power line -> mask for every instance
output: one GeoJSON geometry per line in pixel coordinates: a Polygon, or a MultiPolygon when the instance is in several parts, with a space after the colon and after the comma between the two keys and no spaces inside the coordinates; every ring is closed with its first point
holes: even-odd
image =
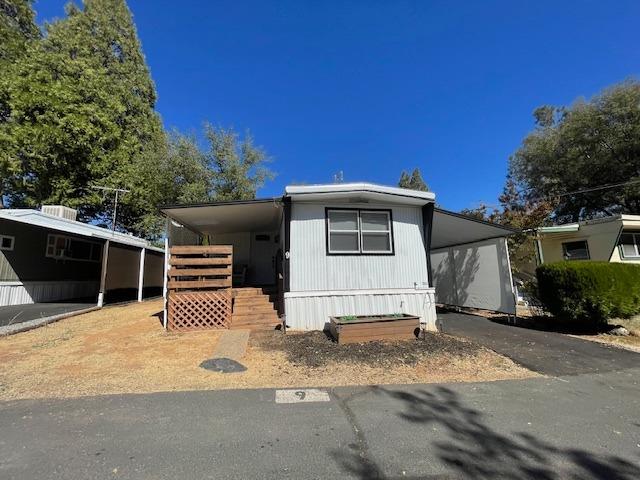
{"type": "MultiPolygon", "coordinates": [[[[634,184],[640,184],[640,179],[634,180],[612,184],[607,184],[568,192],[540,197],[534,200],[543,200],[575,195],[608,189],[623,186],[634,184]]],[[[524,190],[530,190],[534,188],[532,187],[524,190]]]]}

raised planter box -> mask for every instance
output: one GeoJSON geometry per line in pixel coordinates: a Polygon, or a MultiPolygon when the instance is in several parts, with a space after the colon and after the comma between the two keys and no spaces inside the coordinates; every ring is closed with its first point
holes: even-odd
{"type": "Polygon", "coordinates": [[[335,317],[330,317],[330,324],[329,329],[333,337],[341,344],[356,343],[379,340],[408,340],[416,338],[416,333],[419,329],[419,317],[405,314],[400,315],[379,315],[335,317]]]}

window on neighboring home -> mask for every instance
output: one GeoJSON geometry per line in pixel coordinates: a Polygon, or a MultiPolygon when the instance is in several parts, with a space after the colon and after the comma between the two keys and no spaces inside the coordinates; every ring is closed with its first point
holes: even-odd
{"type": "Polygon", "coordinates": [[[335,210],[327,209],[328,241],[328,253],[333,254],[393,254],[393,242],[390,211],[384,210],[335,210]]]}
{"type": "Polygon", "coordinates": [[[0,250],[5,250],[10,251],[14,249],[15,239],[16,238],[12,236],[0,235],[0,250]]]}
{"type": "Polygon", "coordinates": [[[567,242],[562,244],[563,250],[564,260],[586,260],[590,259],[587,241],[583,240],[581,241],[567,242]]]}
{"type": "Polygon", "coordinates": [[[621,253],[623,258],[640,258],[640,233],[623,233],[620,237],[619,246],[620,244],[621,253]]]}
{"type": "Polygon", "coordinates": [[[82,261],[99,262],[101,258],[102,248],[101,244],[62,235],[49,234],[47,241],[46,257],[67,260],[82,261]]]}

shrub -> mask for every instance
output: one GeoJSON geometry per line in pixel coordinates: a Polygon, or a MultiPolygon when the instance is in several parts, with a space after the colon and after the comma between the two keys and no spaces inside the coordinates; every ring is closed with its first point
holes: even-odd
{"type": "Polygon", "coordinates": [[[538,290],[540,300],[548,311],[557,318],[572,321],[600,323],[614,317],[627,318],[640,312],[640,266],[631,264],[585,261],[576,261],[572,262],[562,262],[542,265],[537,268],[538,290]]]}

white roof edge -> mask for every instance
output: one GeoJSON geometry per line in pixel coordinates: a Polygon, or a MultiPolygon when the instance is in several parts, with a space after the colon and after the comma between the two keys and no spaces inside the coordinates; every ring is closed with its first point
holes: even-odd
{"type": "Polygon", "coordinates": [[[621,219],[624,221],[640,221],[640,215],[623,214],[622,216],[621,214],[621,219]]]}
{"type": "Polygon", "coordinates": [[[570,224],[560,225],[555,226],[541,227],[537,230],[542,233],[552,233],[569,232],[573,232],[578,231],[580,227],[580,223],[574,223],[570,224]]]}
{"type": "Polygon", "coordinates": [[[429,201],[435,200],[435,194],[432,192],[425,192],[397,187],[387,186],[369,183],[345,183],[341,184],[295,185],[290,185],[285,187],[285,194],[290,195],[333,193],[366,192],[388,194],[423,199],[429,201]]]}
{"type": "Polygon", "coordinates": [[[47,214],[35,209],[0,209],[0,219],[4,219],[35,226],[72,234],[93,238],[97,238],[135,247],[144,248],[159,252],[164,252],[164,250],[150,244],[149,241],[141,238],[109,230],[104,228],[47,214]]]}

